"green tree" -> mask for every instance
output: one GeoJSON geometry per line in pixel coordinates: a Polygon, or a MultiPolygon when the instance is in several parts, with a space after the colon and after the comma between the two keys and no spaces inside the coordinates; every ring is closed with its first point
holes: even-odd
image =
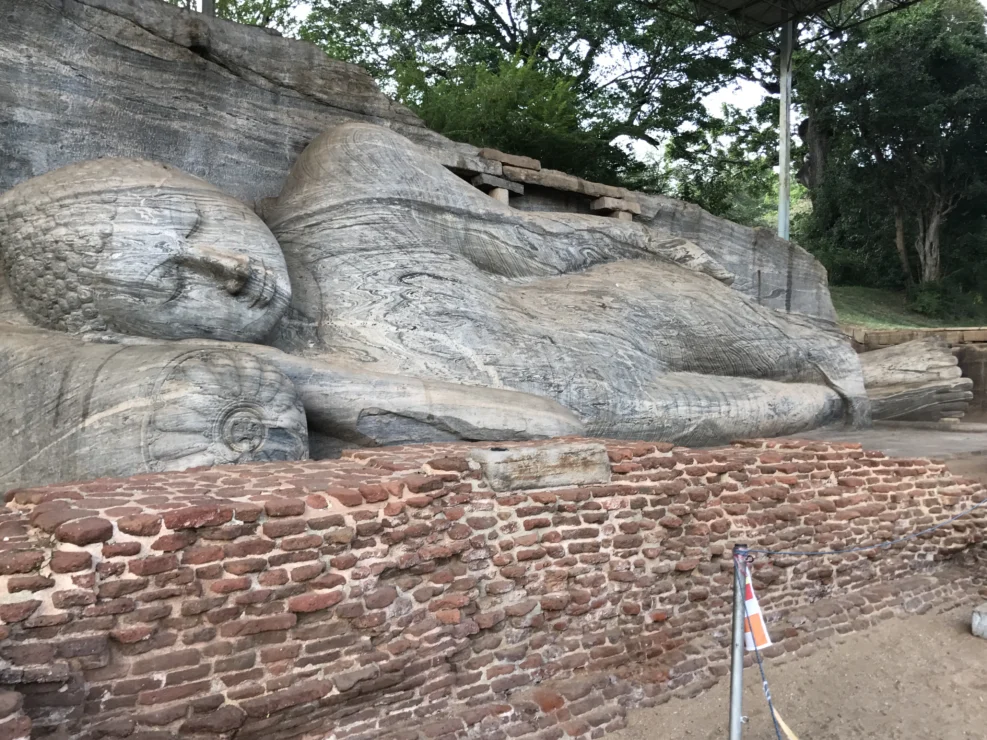
{"type": "Polygon", "coordinates": [[[777,216],[777,133],[778,99],[768,98],[755,108],[747,111],[725,105],[720,117],[710,119],[705,127],[679,132],[666,149],[665,158],[670,192],[677,197],[697,204],[714,214],[746,225],[774,227],[777,216]]]}
{"type": "MultiPolygon", "coordinates": [[[[303,0],[216,0],[215,5],[217,17],[248,25],[273,28],[285,34],[294,32],[300,26],[294,12],[303,5],[303,0]]],[[[165,0],[171,4],[193,10],[201,10],[201,0],[165,0]]]]}
{"type": "Polygon", "coordinates": [[[615,182],[643,172],[644,164],[636,160],[624,149],[611,143],[591,125],[585,123],[591,117],[571,80],[542,72],[535,59],[502,59],[494,71],[485,65],[465,64],[449,69],[446,76],[430,82],[422,71],[412,64],[402,68],[395,82],[398,96],[418,113],[429,127],[456,140],[539,158],[544,166],[565,171],[598,181],[615,182]]]}
{"type": "Polygon", "coordinates": [[[982,195],[987,177],[987,38],[983,8],[974,0],[927,0],[905,10],[882,17],[850,32],[844,40],[808,66],[813,74],[801,77],[799,88],[821,145],[825,163],[815,162],[816,233],[831,239],[834,233],[876,239],[879,244],[894,245],[904,282],[938,283],[943,277],[943,229],[955,209],[982,195]]]}
{"type": "MultiPolygon", "coordinates": [[[[453,95],[450,86],[482,84],[502,95],[519,99],[533,92],[552,91],[553,106],[564,97],[566,112],[557,138],[551,138],[541,125],[547,120],[535,100],[527,99],[522,108],[542,116],[530,124],[542,131],[538,141],[545,149],[529,147],[527,151],[549,161],[561,161],[555,153],[565,146],[582,146],[592,138],[606,146],[617,140],[640,140],[661,148],[685,123],[701,128],[710,121],[701,98],[750,69],[753,53],[705,26],[696,26],[654,6],[674,11],[674,2],[649,3],[639,0],[399,0],[314,0],[312,12],[302,27],[301,36],[322,45],[331,55],[366,66],[389,91],[423,114],[430,125],[447,134],[475,140],[478,127],[463,128],[458,110],[437,111],[444,101],[460,104],[470,90],[453,95]],[[429,96],[424,91],[433,86],[442,87],[441,93],[429,96]],[[575,128],[568,116],[571,111],[579,117],[575,128]],[[454,121],[457,128],[445,128],[445,120],[454,121]],[[413,79],[412,86],[393,83],[413,79]]],[[[487,131],[517,124],[519,118],[506,107],[487,107],[487,131]]],[[[606,156],[623,168],[627,160],[612,150],[606,156]]],[[[565,156],[578,161],[575,152],[565,156]]]]}

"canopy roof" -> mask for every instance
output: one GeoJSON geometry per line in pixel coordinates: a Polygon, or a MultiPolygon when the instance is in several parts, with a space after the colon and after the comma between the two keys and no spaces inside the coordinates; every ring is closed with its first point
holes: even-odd
{"type": "Polygon", "coordinates": [[[696,5],[699,12],[708,11],[711,16],[719,15],[734,19],[753,31],[763,31],[780,27],[789,21],[817,14],[834,5],[840,4],[841,0],[697,0],[696,5]]]}
{"type": "MultiPolygon", "coordinates": [[[[919,0],[693,0],[691,18],[697,22],[716,22],[732,35],[743,38],[781,27],[787,22],[813,18],[833,30],[843,30],[875,17],[912,4],[919,0]]],[[[673,5],[659,0],[659,4],[673,5]]]]}

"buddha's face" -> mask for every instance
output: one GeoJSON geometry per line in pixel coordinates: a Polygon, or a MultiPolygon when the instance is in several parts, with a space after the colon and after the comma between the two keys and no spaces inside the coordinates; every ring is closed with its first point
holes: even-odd
{"type": "Polygon", "coordinates": [[[72,165],[18,186],[0,198],[0,242],[12,292],[35,323],[70,331],[107,331],[164,339],[205,338],[254,342],[266,336],[286,311],[291,295],[286,266],[279,245],[261,220],[244,205],[202,181],[163,165],[125,160],[102,160],[72,165]]]}

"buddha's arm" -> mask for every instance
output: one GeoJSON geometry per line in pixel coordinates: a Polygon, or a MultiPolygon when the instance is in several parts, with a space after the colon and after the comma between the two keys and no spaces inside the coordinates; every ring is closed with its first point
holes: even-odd
{"type": "Polygon", "coordinates": [[[492,441],[543,438],[584,433],[583,425],[573,413],[554,401],[526,393],[358,370],[269,350],[266,359],[276,364],[294,383],[305,406],[311,431],[355,444],[388,444],[448,440],[492,441]]]}
{"type": "MultiPolygon", "coordinates": [[[[193,340],[175,343],[237,350],[248,353],[273,365],[292,381],[305,408],[310,432],[351,444],[374,445],[453,440],[486,441],[530,439],[583,434],[585,430],[581,421],[568,409],[549,399],[521,392],[375,372],[322,359],[292,355],[264,345],[193,340]]],[[[111,342],[142,343],[150,340],[113,336],[111,342]]]]}

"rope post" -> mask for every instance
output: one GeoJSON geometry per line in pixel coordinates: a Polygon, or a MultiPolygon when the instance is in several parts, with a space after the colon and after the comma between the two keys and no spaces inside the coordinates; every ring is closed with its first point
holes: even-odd
{"type": "Polygon", "coordinates": [[[742,740],[742,706],[744,647],[745,582],[747,549],[747,544],[735,544],[733,549],[734,571],[734,597],[733,608],[731,668],[729,740],[742,740]]]}

